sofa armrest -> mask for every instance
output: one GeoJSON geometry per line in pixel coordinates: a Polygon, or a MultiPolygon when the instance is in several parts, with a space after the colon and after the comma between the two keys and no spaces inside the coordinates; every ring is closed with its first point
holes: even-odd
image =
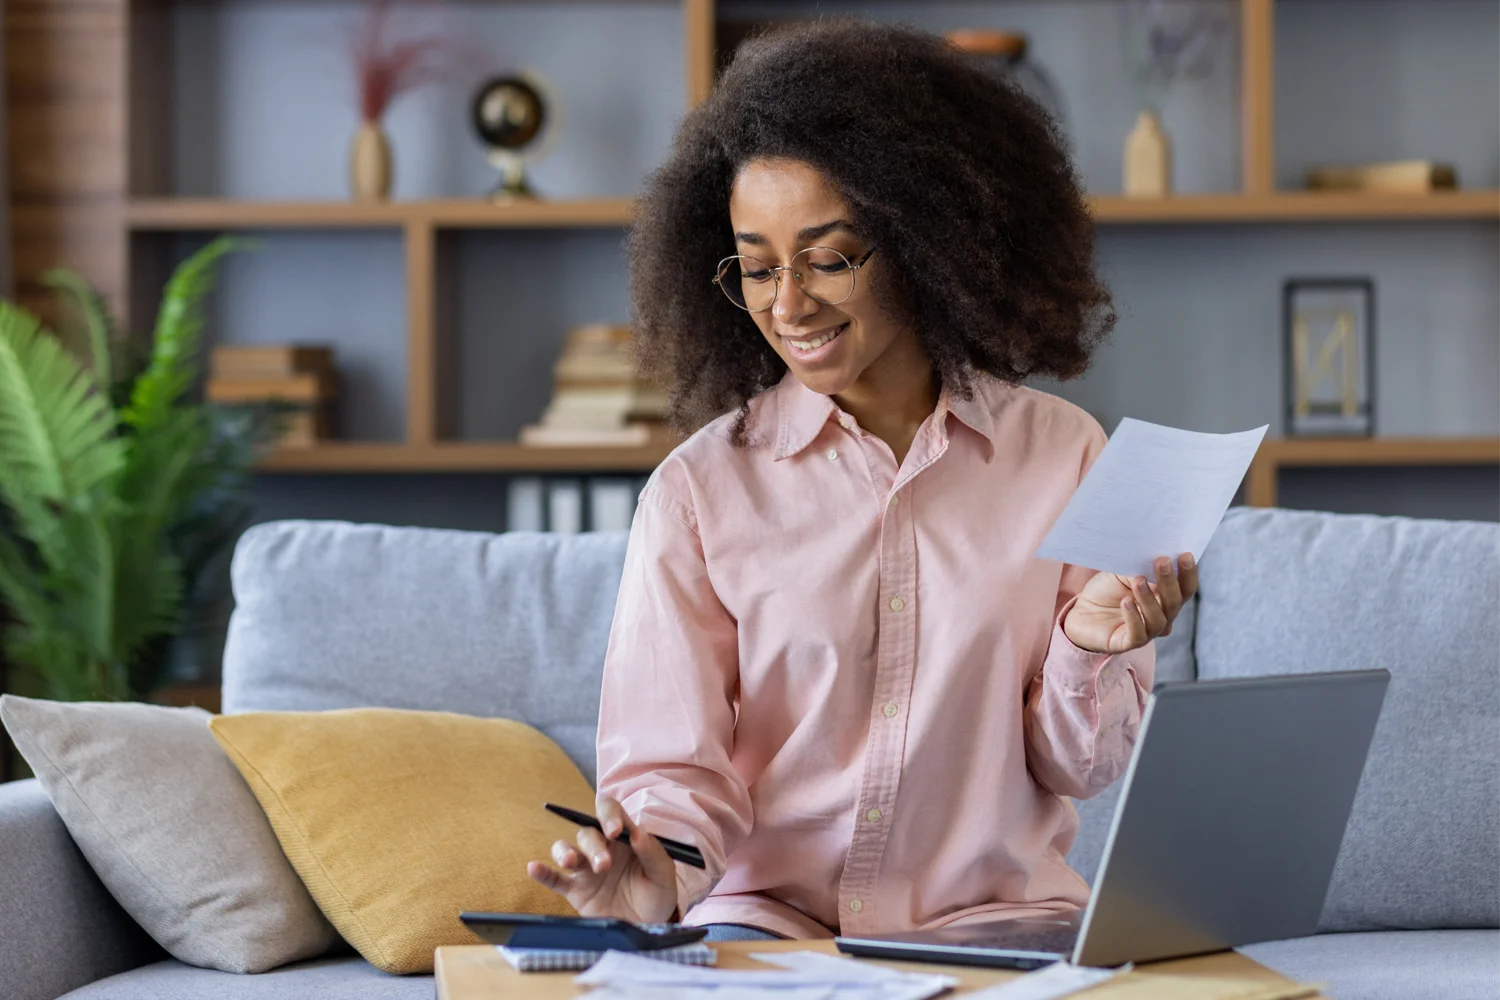
{"type": "Polygon", "coordinates": [[[142,965],[161,956],[156,946],[114,900],[79,851],[40,785],[34,779],[0,784],[0,988],[7,1000],[50,1000],[90,982],[142,965]]]}

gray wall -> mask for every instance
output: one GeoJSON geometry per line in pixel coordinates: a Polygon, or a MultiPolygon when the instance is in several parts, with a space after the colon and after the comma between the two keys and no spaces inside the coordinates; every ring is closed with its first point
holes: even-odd
{"type": "MultiPolygon", "coordinates": [[[[549,197],[629,196],[664,154],[686,98],[680,6],[672,0],[569,3],[451,3],[397,20],[424,32],[437,27],[462,40],[468,51],[454,62],[453,81],[399,99],[386,121],[396,163],[394,191],[397,198],[459,197],[487,193],[497,179],[467,121],[474,85],[495,70],[534,69],[552,86],[560,107],[558,142],[532,171],[536,189],[549,197]]],[[[222,3],[180,2],[175,6],[175,186],[178,194],[268,199],[340,198],[347,195],[347,150],[359,118],[344,39],[361,6],[344,0],[228,0],[222,3]]]]}
{"type": "MultiPolygon", "coordinates": [[[[1099,248],[1122,317],[1115,336],[1084,380],[1056,389],[1112,425],[1125,415],[1212,431],[1281,423],[1280,288],[1288,276],[1370,275],[1377,285],[1378,430],[1390,434],[1500,434],[1500,308],[1496,292],[1500,237],[1494,222],[1422,222],[1322,226],[1108,227],[1099,248]]],[[[450,4],[446,22],[489,59],[470,59],[458,81],[399,102],[388,121],[397,158],[397,197],[480,195],[493,175],[466,124],[467,93],[489,65],[539,69],[561,97],[563,126],[555,150],[533,168],[536,187],[555,198],[630,194],[665,153],[684,102],[681,20],[676,2],[450,4]]],[[[1500,186],[1500,6],[1490,0],[1285,0],[1277,6],[1277,172],[1291,186],[1310,163],[1412,156],[1451,160],[1466,186],[1500,186]]],[[[244,198],[344,197],[346,151],[355,116],[339,37],[356,12],[350,2],[235,1],[177,7],[175,191],[244,198]]],[[[573,323],[629,318],[619,231],[453,233],[444,249],[456,262],[446,301],[459,338],[459,396],[450,403],[464,438],[508,437],[540,412],[561,333],[573,323]]],[[[400,245],[393,233],[293,234],[269,236],[261,253],[229,263],[213,319],[218,335],[238,341],[315,340],[335,343],[346,373],[345,426],[353,438],[395,439],[402,424],[403,305],[400,245]]],[[[988,25],[1024,29],[1061,92],[1080,172],[1091,190],[1107,194],[1120,188],[1120,148],[1135,111],[1122,77],[1116,5],[1095,0],[750,3],[722,0],[726,18],[782,17],[843,10],[912,21],[933,29],[988,25]]],[[[265,477],[260,490],[265,516],[311,515],[498,528],[502,481],[477,475],[374,482],[360,477],[265,477]]],[[[1211,75],[1176,92],[1165,110],[1182,191],[1233,191],[1239,184],[1237,48],[1232,31],[1211,75]]],[[[1377,482],[1384,498],[1406,496],[1413,514],[1454,509],[1394,485],[1404,473],[1297,473],[1297,504],[1358,509],[1377,482]]],[[[1493,507],[1491,480],[1457,473],[1437,491],[1477,517],[1493,507]]],[[[1236,3],[1214,0],[1233,24],[1236,3]]]]}

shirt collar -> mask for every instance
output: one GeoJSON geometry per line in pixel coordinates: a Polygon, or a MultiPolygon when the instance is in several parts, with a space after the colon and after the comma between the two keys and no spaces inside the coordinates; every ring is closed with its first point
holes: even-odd
{"type": "MultiPolygon", "coordinates": [[[[788,370],[776,389],[779,413],[774,459],[779,461],[803,451],[814,442],[827,422],[839,410],[831,397],[809,390],[788,370]]],[[[941,392],[935,412],[941,417],[936,423],[946,436],[946,416],[950,414],[963,424],[982,437],[986,446],[986,461],[994,457],[994,416],[981,379],[976,377],[972,396],[968,399],[954,398],[946,387],[941,392]]]]}
{"type": "Polygon", "coordinates": [[[983,376],[974,376],[972,383],[972,396],[968,399],[954,398],[946,387],[941,392],[938,407],[938,413],[945,409],[960,422],[981,436],[986,446],[986,461],[992,460],[995,454],[993,402],[987,392],[988,387],[983,376]]]}
{"type": "Polygon", "coordinates": [[[810,446],[837,408],[831,397],[809,390],[789,370],[776,388],[779,407],[778,430],[773,458],[778,461],[796,454],[810,446]]]}

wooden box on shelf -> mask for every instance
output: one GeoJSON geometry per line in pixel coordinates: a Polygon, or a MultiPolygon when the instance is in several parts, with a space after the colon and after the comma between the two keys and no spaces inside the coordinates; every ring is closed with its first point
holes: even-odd
{"type": "Polygon", "coordinates": [[[1452,165],[1425,160],[1407,160],[1343,166],[1315,166],[1307,173],[1307,188],[1318,191],[1349,191],[1392,194],[1429,195],[1436,191],[1451,191],[1457,188],[1456,171],[1452,165]]]}
{"type": "Polygon", "coordinates": [[[337,394],[337,380],[331,348],[296,345],[228,345],[213,348],[205,396],[210,402],[228,406],[260,406],[275,409],[278,422],[278,448],[310,448],[333,437],[333,404],[337,394]]]}

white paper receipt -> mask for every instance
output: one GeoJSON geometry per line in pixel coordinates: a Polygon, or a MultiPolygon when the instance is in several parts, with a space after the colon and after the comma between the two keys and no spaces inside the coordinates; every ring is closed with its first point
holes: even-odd
{"type": "Polygon", "coordinates": [[[638,954],[610,951],[592,969],[574,979],[577,984],[597,987],[585,996],[594,1000],[685,1000],[704,997],[713,1000],[926,1000],[946,992],[959,981],[947,975],[901,972],[829,955],[806,952],[754,954],[752,958],[781,968],[772,970],[737,970],[675,965],[638,954]]]}
{"type": "Polygon", "coordinates": [[[1190,552],[1199,561],[1240,484],[1268,428],[1223,434],[1195,432],[1124,418],[1040,546],[1036,556],[1084,567],[1154,580],[1153,562],[1156,557],[1190,552]]]}
{"type": "Polygon", "coordinates": [[[1074,966],[1064,962],[1059,962],[1003,983],[966,994],[967,1000],[1053,1000],[1073,995],[1129,970],[1129,965],[1119,968],[1091,968],[1074,966]]]}

